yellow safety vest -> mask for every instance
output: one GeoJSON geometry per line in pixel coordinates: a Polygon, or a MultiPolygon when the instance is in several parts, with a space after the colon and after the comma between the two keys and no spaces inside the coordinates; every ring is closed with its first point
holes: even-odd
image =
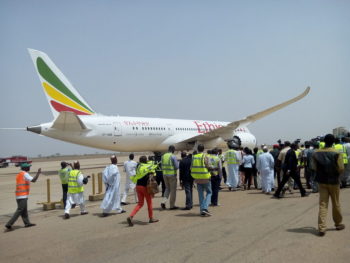
{"type": "Polygon", "coordinates": [[[139,163],[138,167],[137,165],[136,173],[135,175],[130,177],[133,183],[137,183],[137,181],[145,176],[150,173],[155,173],[155,168],[156,170],[157,165],[150,164],[146,163],[139,163]]]}
{"type": "Polygon", "coordinates": [[[177,174],[176,170],[171,159],[171,157],[174,155],[171,153],[165,153],[162,157],[162,163],[161,161],[162,167],[163,175],[170,176],[176,176],[177,174]]]}
{"type": "Polygon", "coordinates": [[[191,176],[195,179],[210,179],[211,175],[208,171],[208,169],[206,168],[204,160],[205,156],[203,153],[199,153],[199,154],[194,155],[192,159],[191,172],[191,176]]]}
{"type": "Polygon", "coordinates": [[[299,157],[301,153],[300,149],[299,149],[295,150],[295,151],[298,163],[298,166],[302,165],[301,164],[301,159],[300,161],[299,157]]]}
{"type": "Polygon", "coordinates": [[[65,169],[60,169],[58,172],[61,182],[61,184],[68,184],[68,179],[70,170],[67,168],[63,168],[65,169]]]}
{"type": "Polygon", "coordinates": [[[336,144],[332,147],[336,148],[334,149],[337,150],[338,153],[342,154],[343,159],[343,163],[346,164],[348,164],[348,158],[347,153],[345,147],[341,144],[336,144]]]}
{"type": "Polygon", "coordinates": [[[319,145],[319,149],[321,149],[325,148],[325,142],[320,142],[319,145]]]}
{"type": "MultiPolygon", "coordinates": [[[[219,168],[219,163],[220,159],[219,157],[215,155],[211,155],[210,158],[211,166],[214,168],[219,168]]],[[[219,174],[219,171],[217,170],[215,170],[210,173],[215,176],[219,174]]]]}
{"type": "Polygon", "coordinates": [[[77,181],[78,177],[79,176],[81,172],[78,170],[74,170],[70,171],[68,179],[68,193],[74,194],[83,192],[84,190],[83,186],[80,186],[77,181]]]}
{"type": "Polygon", "coordinates": [[[237,158],[236,151],[232,149],[231,149],[227,151],[225,155],[225,161],[227,161],[227,164],[239,164],[239,160],[237,158]]]}

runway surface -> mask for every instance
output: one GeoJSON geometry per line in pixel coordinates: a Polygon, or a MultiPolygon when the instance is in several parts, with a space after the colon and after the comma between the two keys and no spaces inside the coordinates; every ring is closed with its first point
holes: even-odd
{"type": "MultiPolygon", "coordinates": [[[[31,173],[33,175],[40,166],[43,174],[36,183],[31,184],[31,192],[29,200],[29,217],[37,226],[30,228],[24,228],[21,218],[14,224],[14,231],[9,232],[3,231],[0,235],[0,262],[101,262],[333,262],[349,262],[350,254],[350,189],[341,190],[341,205],[346,229],[342,231],[335,231],[332,220],[330,204],[328,218],[328,230],[325,237],[317,237],[318,193],[302,199],[297,190],[280,200],[273,199],[257,190],[229,192],[226,187],[219,193],[219,202],[222,206],[209,208],[213,216],[203,218],[199,216],[198,195],[194,188],[194,202],[196,206],[191,211],[171,210],[160,210],[161,198],[159,194],[153,199],[154,216],[160,220],[158,223],[148,224],[146,204],[135,217],[135,227],[127,227],[126,218],[135,205],[133,196],[129,196],[130,205],[125,206],[126,214],[115,214],[101,219],[100,201],[87,202],[88,215],[81,216],[78,208],[71,210],[71,219],[63,220],[63,210],[42,211],[41,206],[35,203],[46,201],[46,179],[50,177],[52,188],[51,200],[59,200],[61,196],[61,187],[57,173],[59,161],[33,162],[31,173]]],[[[0,169],[0,222],[2,229],[16,208],[14,191],[15,185],[15,176],[19,169],[15,167],[0,169]]],[[[107,158],[81,159],[81,170],[86,175],[99,172],[109,163],[108,157],[107,158]]],[[[185,200],[185,192],[178,188],[176,205],[183,207],[185,200]]],[[[86,200],[91,192],[91,182],[85,188],[86,200]]],[[[125,182],[125,175],[120,166],[119,168],[122,173],[122,190],[125,182]]],[[[127,158],[121,157],[118,162],[123,162],[127,158]]]]}

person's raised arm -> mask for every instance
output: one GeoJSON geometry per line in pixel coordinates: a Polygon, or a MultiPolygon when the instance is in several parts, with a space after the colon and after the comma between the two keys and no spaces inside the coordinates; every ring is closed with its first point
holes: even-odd
{"type": "Polygon", "coordinates": [[[39,168],[36,174],[33,178],[31,182],[33,182],[33,183],[37,181],[38,178],[41,173],[41,168],[39,168]]]}

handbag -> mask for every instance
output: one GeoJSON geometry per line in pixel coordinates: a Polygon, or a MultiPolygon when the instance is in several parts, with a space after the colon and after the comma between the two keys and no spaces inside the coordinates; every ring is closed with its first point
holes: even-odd
{"type": "Polygon", "coordinates": [[[147,190],[148,194],[153,195],[159,192],[159,190],[157,182],[152,172],[151,174],[150,172],[149,177],[149,178],[147,182],[147,190]]]}

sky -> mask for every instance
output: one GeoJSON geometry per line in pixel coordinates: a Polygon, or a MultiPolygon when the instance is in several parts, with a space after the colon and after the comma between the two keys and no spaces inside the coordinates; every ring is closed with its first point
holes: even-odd
{"type": "MultiPolygon", "coordinates": [[[[0,128],[23,128],[51,121],[53,117],[27,49],[32,48],[46,52],[94,110],[102,114],[111,115],[223,121],[235,121],[287,100],[303,92],[307,86],[312,87],[309,96],[252,124],[248,127],[260,143],[274,144],[277,140],[307,139],[332,132],[333,128],[341,126],[350,127],[349,109],[350,53],[350,1],[343,0],[325,1],[272,0],[224,1],[189,0],[185,1],[132,1],[104,0],[98,1],[0,0],[0,77],[1,81],[0,128]]],[[[106,151],[70,144],[21,130],[0,130],[0,157],[21,154],[35,157],[39,155],[100,153],[106,151]]]]}

